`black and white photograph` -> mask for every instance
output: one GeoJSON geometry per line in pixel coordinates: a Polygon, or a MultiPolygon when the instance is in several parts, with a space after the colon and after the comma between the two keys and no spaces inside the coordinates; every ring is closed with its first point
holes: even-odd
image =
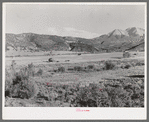
{"type": "Polygon", "coordinates": [[[145,2],[115,3],[104,3],[100,2],[92,3],[40,3],[36,2],[32,3],[27,2],[23,3],[8,2],[3,4],[3,79],[3,117],[7,119],[15,117],[21,118],[20,115],[25,119],[29,113],[30,118],[39,119],[40,115],[42,119],[49,114],[51,114],[46,118],[56,118],[57,114],[65,119],[85,118],[89,117],[91,119],[95,118],[98,119],[102,118],[102,114],[108,114],[108,110],[112,113],[107,118],[112,116],[115,118],[114,112],[118,114],[123,110],[128,111],[123,113],[128,116],[122,115],[126,118],[130,117],[135,118],[145,118],[146,114],[146,61],[147,56],[146,53],[147,12],[146,13],[147,6],[145,2]],[[43,114],[34,114],[36,113],[44,110],[43,114]],[[22,111],[28,111],[21,115],[22,111]],[[134,110],[137,113],[131,115],[134,110]],[[54,111],[53,114],[49,112],[54,111]]]}

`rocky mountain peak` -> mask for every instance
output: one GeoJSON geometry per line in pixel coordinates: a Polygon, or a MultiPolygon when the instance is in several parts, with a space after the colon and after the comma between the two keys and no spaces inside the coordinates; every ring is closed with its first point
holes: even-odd
{"type": "Polygon", "coordinates": [[[126,31],[128,32],[129,36],[135,37],[136,36],[143,36],[145,34],[145,30],[141,28],[135,27],[130,27],[132,28],[127,28],[126,31]]]}
{"type": "Polygon", "coordinates": [[[108,37],[113,36],[129,36],[128,32],[124,30],[118,29],[116,29],[106,35],[110,36],[108,37]]]}

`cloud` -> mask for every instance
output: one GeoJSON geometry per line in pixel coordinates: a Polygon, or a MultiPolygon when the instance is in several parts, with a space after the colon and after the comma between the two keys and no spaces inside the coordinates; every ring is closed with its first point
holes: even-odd
{"type": "Polygon", "coordinates": [[[78,37],[89,38],[93,38],[98,36],[100,35],[96,33],[92,33],[87,31],[75,29],[75,28],[66,27],[64,28],[65,32],[65,33],[70,34],[68,35],[78,37]]]}
{"type": "Polygon", "coordinates": [[[65,27],[65,29],[64,27],[65,31],[69,32],[80,33],[86,33],[88,31],[74,29],[74,28],[65,27]]]}
{"type": "Polygon", "coordinates": [[[100,36],[98,35],[100,34],[95,33],[87,32],[89,31],[80,30],[73,28],[69,27],[59,28],[53,27],[49,27],[48,30],[48,34],[62,36],[70,36],[77,37],[88,38],[92,38],[100,36]]]}
{"type": "Polygon", "coordinates": [[[49,27],[51,28],[48,28],[48,34],[54,35],[58,35],[59,33],[57,29],[53,27],[49,27]]]}

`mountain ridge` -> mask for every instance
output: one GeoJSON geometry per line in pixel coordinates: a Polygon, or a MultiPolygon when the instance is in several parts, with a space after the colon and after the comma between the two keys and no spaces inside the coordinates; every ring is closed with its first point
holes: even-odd
{"type": "Polygon", "coordinates": [[[123,51],[129,47],[131,48],[131,46],[139,45],[139,41],[142,39],[144,39],[145,34],[145,30],[141,28],[133,27],[129,28],[125,29],[127,30],[116,29],[108,33],[92,39],[88,39],[79,37],[63,36],[51,35],[44,34],[26,33],[18,34],[6,33],[6,51],[8,51],[10,47],[17,49],[20,48],[20,50],[26,50],[31,51],[29,50],[36,51],[41,51],[39,50],[46,51],[56,50],[61,51],[73,51],[88,52],[92,53],[101,52],[123,51]]]}

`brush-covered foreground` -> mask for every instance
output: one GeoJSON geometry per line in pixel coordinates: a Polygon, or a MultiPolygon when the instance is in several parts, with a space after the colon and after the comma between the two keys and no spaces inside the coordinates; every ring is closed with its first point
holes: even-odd
{"type": "Polygon", "coordinates": [[[136,60],[123,61],[119,60],[111,61],[104,61],[88,63],[83,63],[75,64],[70,66],[70,64],[60,65],[55,66],[54,64],[49,66],[48,65],[44,66],[39,66],[37,67],[32,64],[28,64],[28,66],[22,68],[17,71],[15,68],[15,62],[12,62],[10,70],[6,69],[5,92],[5,106],[12,107],[144,107],[144,61],[136,60]],[[121,77],[117,77],[118,74],[121,77]],[[106,77],[108,76],[114,76],[112,77],[106,77]]]}

